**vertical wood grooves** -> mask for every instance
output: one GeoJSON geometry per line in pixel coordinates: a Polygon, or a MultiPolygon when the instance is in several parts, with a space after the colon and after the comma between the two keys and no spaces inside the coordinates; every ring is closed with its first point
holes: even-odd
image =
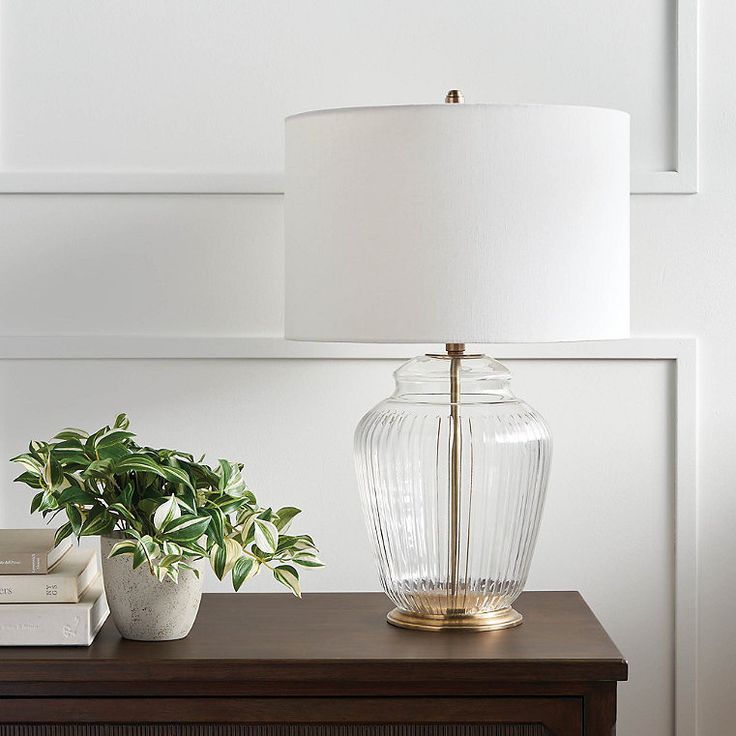
{"type": "Polygon", "coordinates": [[[0,725],[0,736],[547,736],[551,733],[541,724],[435,724],[431,725],[397,724],[376,725],[360,724],[200,724],[99,724],[26,724],[0,725]]]}

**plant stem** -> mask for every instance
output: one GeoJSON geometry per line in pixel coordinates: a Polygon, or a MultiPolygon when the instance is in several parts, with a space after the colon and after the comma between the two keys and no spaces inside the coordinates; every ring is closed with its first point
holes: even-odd
{"type": "Polygon", "coordinates": [[[266,567],[272,571],[275,569],[261,558],[244,548],[243,547],[243,552],[257,561],[262,565],[266,567]]]}

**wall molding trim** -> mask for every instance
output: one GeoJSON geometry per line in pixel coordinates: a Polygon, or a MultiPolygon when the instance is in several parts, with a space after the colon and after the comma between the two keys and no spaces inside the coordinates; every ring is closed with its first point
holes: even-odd
{"type": "Polygon", "coordinates": [[[675,80],[676,111],[675,116],[676,168],[672,171],[632,172],[632,194],[676,193],[681,194],[697,193],[698,189],[698,0],[675,0],[676,67],[675,80]]]}
{"type": "MultiPolygon", "coordinates": [[[[280,336],[263,336],[145,335],[136,334],[104,335],[0,335],[0,359],[321,359],[396,360],[438,350],[438,344],[396,344],[305,342],[288,340],[280,336]]],[[[473,346],[497,359],[587,359],[678,360],[683,351],[694,345],[695,337],[640,337],[621,340],[546,343],[492,344],[473,346]]]]}
{"type": "MultiPolygon", "coordinates": [[[[211,172],[199,171],[24,171],[0,170],[0,193],[61,194],[282,194],[284,186],[282,173],[211,172]]],[[[675,169],[665,171],[633,171],[631,179],[631,194],[680,193],[696,193],[698,188],[698,0],[675,0],[674,10],[675,44],[675,169]]]]}

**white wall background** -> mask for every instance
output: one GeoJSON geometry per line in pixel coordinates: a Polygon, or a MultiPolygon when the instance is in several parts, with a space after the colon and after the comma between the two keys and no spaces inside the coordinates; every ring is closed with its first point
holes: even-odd
{"type": "MultiPolygon", "coordinates": [[[[476,100],[528,100],[610,105],[632,111],[632,167],[642,173],[674,169],[676,164],[674,2],[670,0],[403,3],[311,2],[49,2],[0,1],[0,185],[18,189],[25,181],[52,193],[81,180],[89,190],[113,190],[152,181],[250,184],[277,189],[282,115],[319,106],[437,100],[454,85],[476,100]]],[[[0,457],[12,455],[31,436],[43,436],[66,424],[95,425],[125,408],[147,440],[244,459],[251,485],[274,502],[292,502],[306,509],[303,523],[320,541],[330,567],[305,579],[307,590],[376,590],[377,581],[363,536],[351,465],[352,428],[363,411],[389,391],[393,361],[263,360],[57,360],[42,336],[83,335],[80,344],[92,356],[121,335],[180,337],[279,337],[282,321],[281,203],[278,195],[9,194],[0,198],[0,354],[35,352],[46,359],[0,361],[0,457]]],[[[549,500],[530,587],[580,588],[631,661],[631,682],[621,688],[620,733],[624,736],[670,736],[674,731],[674,568],[673,545],[674,376],[670,361],[513,360],[516,390],[544,413],[555,430],[556,452],[549,500]]],[[[736,269],[736,90],[734,38],[736,7],[724,0],[708,0],[700,11],[700,194],[632,197],[632,327],[635,335],[696,335],[699,339],[699,734],[720,736],[728,731],[736,672],[736,597],[729,579],[736,555],[736,455],[730,448],[736,401],[731,374],[736,352],[732,315],[736,269]]],[[[12,469],[1,465],[0,526],[27,524],[27,493],[9,486],[12,469]]],[[[251,590],[270,587],[259,579],[251,590]]]]}

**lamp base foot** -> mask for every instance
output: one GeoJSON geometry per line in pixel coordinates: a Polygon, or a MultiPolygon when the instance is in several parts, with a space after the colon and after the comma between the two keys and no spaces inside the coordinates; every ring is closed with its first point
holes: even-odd
{"type": "Polygon", "coordinates": [[[405,611],[395,608],[387,614],[387,622],[398,627],[416,630],[427,631],[457,630],[478,631],[489,631],[500,630],[517,626],[522,623],[522,615],[511,607],[497,611],[464,615],[426,614],[419,614],[405,611]]]}

